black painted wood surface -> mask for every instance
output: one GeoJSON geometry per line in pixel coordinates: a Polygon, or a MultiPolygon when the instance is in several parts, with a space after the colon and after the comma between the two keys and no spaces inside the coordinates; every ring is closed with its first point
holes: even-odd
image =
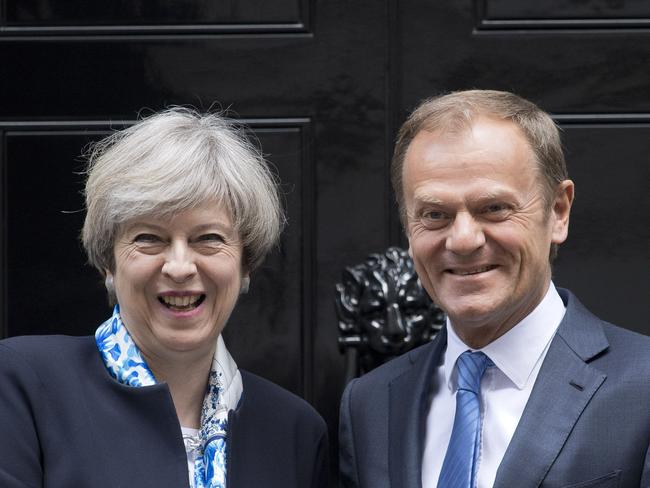
{"type": "Polygon", "coordinates": [[[568,243],[561,248],[555,271],[557,285],[570,287],[595,313],[631,329],[649,334],[647,288],[650,265],[648,137],[650,133],[650,14],[644,1],[547,1],[528,4],[507,0],[318,1],[314,0],[187,2],[70,2],[1,0],[0,5],[0,216],[0,311],[2,336],[43,333],[88,334],[109,314],[100,280],[85,262],[77,237],[82,221],[82,164],[79,155],[86,144],[134,120],[140,110],[156,110],[175,104],[232,109],[233,115],[247,121],[281,176],[290,224],[280,248],[253,277],[250,294],[242,299],[224,334],[239,365],[270,379],[309,399],[329,422],[335,463],[336,419],[344,372],[338,346],[333,286],[343,269],[392,244],[404,244],[387,178],[394,133],[418,100],[449,90],[475,87],[511,90],[533,100],[554,114],[563,129],[570,173],[577,183],[577,195],[568,243]]]}

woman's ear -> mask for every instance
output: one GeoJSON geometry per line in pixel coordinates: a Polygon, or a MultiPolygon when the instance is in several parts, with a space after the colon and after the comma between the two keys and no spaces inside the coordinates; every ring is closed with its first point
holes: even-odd
{"type": "Polygon", "coordinates": [[[117,297],[115,289],[114,282],[113,274],[108,270],[104,270],[105,279],[104,282],[107,292],[109,304],[113,307],[117,302],[117,297]]]}
{"type": "Polygon", "coordinates": [[[114,281],[113,276],[111,272],[107,270],[104,270],[105,279],[104,283],[106,288],[109,293],[113,293],[114,295],[114,281]]]}
{"type": "Polygon", "coordinates": [[[250,276],[247,274],[242,277],[240,289],[240,295],[248,293],[250,285],[250,276]]]}

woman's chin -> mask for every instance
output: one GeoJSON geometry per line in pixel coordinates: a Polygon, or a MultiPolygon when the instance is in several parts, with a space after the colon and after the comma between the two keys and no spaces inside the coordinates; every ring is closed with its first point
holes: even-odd
{"type": "Polygon", "coordinates": [[[204,351],[207,353],[214,350],[215,345],[218,334],[213,331],[208,332],[197,330],[185,330],[183,331],[169,331],[169,333],[163,334],[159,337],[158,343],[166,350],[173,353],[194,352],[204,351]]]}

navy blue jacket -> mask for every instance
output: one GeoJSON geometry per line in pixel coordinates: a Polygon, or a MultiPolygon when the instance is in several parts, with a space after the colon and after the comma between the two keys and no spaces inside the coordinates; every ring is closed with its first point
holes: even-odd
{"type": "MultiPolygon", "coordinates": [[[[35,336],[12,338],[0,341],[0,488],[133,488],[137,487],[176,488],[189,486],[186,455],[179,423],[167,385],[163,384],[139,388],[125,386],[115,381],[108,373],[97,350],[93,337],[35,336]]],[[[327,484],[327,437],[325,422],[305,401],[263,379],[242,370],[243,394],[237,410],[231,411],[229,419],[227,488],[325,488],[327,484]]]]}
{"type": "MultiPolygon", "coordinates": [[[[551,343],[522,416],[497,472],[494,488],[650,488],[650,338],[614,326],[594,317],[569,291],[558,289],[566,307],[566,313],[551,343]]],[[[446,334],[444,329],[433,342],[412,351],[351,382],[343,395],[339,441],[341,450],[340,465],[343,488],[421,488],[421,469],[433,373],[446,349],[446,334]]]]}

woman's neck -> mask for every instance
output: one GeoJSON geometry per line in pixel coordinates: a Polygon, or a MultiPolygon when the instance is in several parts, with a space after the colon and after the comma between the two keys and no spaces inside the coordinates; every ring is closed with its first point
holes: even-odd
{"type": "Polygon", "coordinates": [[[207,355],[189,360],[171,362],[167,361],[158,361],[152,358],[147,358],[147,362],[157,381],[167,383],[172,397],[181,427],[200,428],[200,415],[207,387],[209,374],[212,365],[213,355],[207,355]]]}

